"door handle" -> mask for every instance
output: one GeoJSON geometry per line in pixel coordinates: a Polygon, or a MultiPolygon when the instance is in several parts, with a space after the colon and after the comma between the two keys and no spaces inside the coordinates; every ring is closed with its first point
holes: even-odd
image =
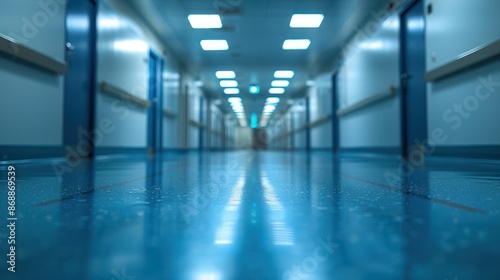
{"type": "Polygon", "coordinates": [[[410,75],[406,73],[402,73],[401,76],[401,80],[407,80],[411,78],[411,75],[410,75]]]}
{"type": "Polygon", "coordinates": [[[67,42],[66,45],[66,49],[69,51],[74,51],[75,49],[75,47],[69,42],[67,42]]]}
{"type": "Polygon", "coordinates": [[[408,85],[408,80],[411,79],[411,75],[410,75],[407,73],[402,73],[400,76],[401,83],[404,89],[406,89],[408,85]]]}

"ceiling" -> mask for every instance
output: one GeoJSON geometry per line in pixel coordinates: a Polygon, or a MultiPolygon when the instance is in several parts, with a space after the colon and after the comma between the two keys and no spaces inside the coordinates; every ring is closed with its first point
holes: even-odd
{"type": "MultiPolygon", "coordinates": [[[[224,100],[228,96],[224,94],[215,75],[216,70],[232,70],[236,73],[246,113],[255,112],[260,114],[266,98],[269,97],[268,91],[275,70],[291,70],[296,71],[285,94],[279,96],[284,100],[302,96],[306,88],[306,81],[323,72],[331,71],[342,47],[354,33],[370,16],[370,11],[378,11],[386,6],[388,0],[188,0],[126,0],[133,9],[138,11],[141,17],[160,38],[183,68],[195,78],[203,81],[203,90],[211,98],[224,100]],[[325,18],[319,29],[291,29],[289,25],[291,17],[295,13],[323,13],[325,18]],[[188,14],[213,14],[217,13],[222,17],[223,29],[192,29],[187,18],[188,14]],[[224,39],[228,41],[229,51],[203,51],[199,44],[202,39],[224,39]],[[312,42],[308,50],[281,50],[284,39],[310,39],[312,42]],[[261,93],[257,95],[249,95],[247,86],[256,82],[261,88],[261,93]]],[[[222,102],[221,107],[226,112],[230,111],[227,102],[222,102]]]]}

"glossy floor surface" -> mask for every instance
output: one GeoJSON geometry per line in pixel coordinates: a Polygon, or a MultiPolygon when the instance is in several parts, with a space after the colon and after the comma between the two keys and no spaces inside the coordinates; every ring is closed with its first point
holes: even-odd
{"type": "MultiPolygon", "coordinates": [[[[7,231],[4,225],[0,231],[1,266],[0,279],[137,279],[193,279],[200,280],[247,279],[500,279],[500,165],[498,161],[431,159],[423,166],[419,164],[405,164],[396,158],[367,156],[344,156],[336,159],[328,152],[242,152],[170,154],[155,158],[137,157],[99,159],[94,161],[51,162],[15,165],[17,187],[16,274],[6,271],[7,231]]],[[[3,186],[0,190],[0,216],[5,223],[7,216],[7,191],[3,186]]],[[[1,184],[6,186],[7,166],[1,166],[1,184]]]]}

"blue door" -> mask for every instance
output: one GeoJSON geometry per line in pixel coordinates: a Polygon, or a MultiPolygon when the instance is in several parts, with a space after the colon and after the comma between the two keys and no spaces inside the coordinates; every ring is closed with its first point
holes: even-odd
{"type": "Polygon", "coordinates": [[[163,115],[162,106],[163,102],[162,97],[162,81],[161,77],[162,67],[162,61],[161,57],[152,51],[150,52],[149,67],[149,99],[151,103],[151,106],[148,113],[148,150],[150,154],[161,153],[162,147],[162,125],[163,115]]]}
{"type": "MultiPolygon", "coordinates": [[[[205,115],[204,98],[200,98],[199,103],[200,108],[199,113],[199,117],[201,125],[202,123],[203,125],[205,120],[204,117],[205,115]]],[[[205,140],[204,132],[205,128],[204,127],[200,127],[199,130],[199,149],[201,152],[204,148],[205,144],[204,138],[205,140]]]]}
{"type": "Polygon", "coordinates": [[[64,119],[64,125],[63,142],[66,147],[66,152],[72,150],[72,154],[81,157],[90,157],[93,155],[94,137],[94,110],[95,88],[95,51],[96,17],[96,4],[90,0],[83,0],[81,1],[69,1],[66,5],[66,40],[68,68],[65,78],[64,119]]]}
{"type": "Polygon", "coordinates": [[[337,115],[337,111],[339,108],[338,104],[337,89],[337,73],[335,73],[332,77],[332,126],[333,152],[338,154],[340,150],[339,119],[337,115]]]}
{"type": "Polygon", "coordinates": [[[424,5],[422,0],[416,1],[403,12],[401,16],[401,77],[402,93],[401,97],[402,143],[402,154],[405,158],[414,150],[418,149],[421,152],[424,147],[420,144],[427,139],[427,100],[426,96],[425,65],[425,24],[424,5]]]}

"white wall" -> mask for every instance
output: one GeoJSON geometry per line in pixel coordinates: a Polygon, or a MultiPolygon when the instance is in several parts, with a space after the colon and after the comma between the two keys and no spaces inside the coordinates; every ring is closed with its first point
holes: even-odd
{"type": "Polygon", "coordinates": [[[226,138],[226,143],[225,148],[227,149],[231,149],[235,148],[235,132],[236,126],[238,126],[239,125],[235,119],[231,118],[226,118],[225,123],[225,131],[227,139],[226,138]]]}
{"type": "Polygon", "coordinates": [[[500,2],[497,0],[477,0],[473,1],[461,0],[425,0],[426,5],[432,3],[434,7],[432,14],[426,16],[427,26],[426,34],[427,46],[427,68],[430,70],[443,65],[464,53],[477,47],[491,42],[500,39],[500,19],[499,15],[500,7],[500,2]]]}
{"type": "Polygon", "coordinates": [[[292,124],[291,129],[293,133],[293,148],[298,149],[303,149],[307,148],[307,130],[302,130],[296,133],[296,130],[304,126],[307,122],[306,117],[306,102],[305,98],[295,100],[295,101],[290,111],[292,124]]]}
{"type": "MultiPolygon", "coordinates": [[[[200,111],[201,109],[200,104],[200,100],[204,97],[199,87],[193,86],[193,82],[194,81],[190,80],[189,93],[188,91],[189,96],[188,98],[189,102],[188,107],[188,120],[191,120],[200,123],[200,111]]],[[[199,138],[200,130],[198,126],[189,125],[188,138],[189,149],[195,149],[199,148],[199,138]]]]}
{"type": "MultiPolygon", "coordinates": [[[[2,88],[0,95],[0,133],[0,145],[62,146],[63,129],[63,109],[64,77],[47,73],[27,65],[0,56],[0,81],[2,88]]],[[[65,60],[65,6],[56,2],[55,6],[48,7],[42,6],[36,1],[24,0],[16,1],[3,1],[0,11],[0,33],[10,37],[42,53],[59,60],[65,60]]]]}
{"type": "MultiPolygon", "coordinates": [[[[97,83],[105,82],[125,90],[138,97],[148,100],[149,60],[149,44],[138,26],[124,15],[119,14],[104,2],[100,0],[98,10],[97,25],[98,29],[97,52],[97,83]]],[[[124,147],[145,148],[147,144],[147,109],[117,99],[98,92],[96,98],[96,123],[105,118],[111,119],[115,129],[104,137],[97,147],[124,147]]]]}
{"type": "Polygon", "coordinates": [[[266,133],[268,144],[269,149],[291,149],[291,138],[294,137],[289,134],[291,130],[291,115],[288,110],[288,112],[284,113],[280,115],[276,115],[270,120],[266,129],[266,133]]]}
{"type": "MultiPolygon", "coordinates": [[[[349,106],[381,92],[388,91],[391,86],[399,87],[399,15],[393,15],[384,22],[373,36],[365,40],[352,43],[353,48],[347,53],[347,57],[339,71],[337,86],[340,107],[349,106]]],[[[340,117],[340,148],[398,147],[400,143],[400,104],[399,97],[387,100],[340,117]]]]}
{"type": "Polygon", "coordinates": [[[238,149],[248,149],[252,147],[252,129],[248,127],[243,127],[237,126],[235,129],[235,147],[238,149]]]}
{"type": "Polygon", "coordinates": [[[163,123],[163,147],[166,149],[178,149],[178,137],[177,137],[179,129],[179,108],[178,104],[179,100],[180,84],[180,74],[172,64],[166,61],[163,68],[163,107],[170,112],[177,116],[174,118],[164,116],[163,123]]]}
{"type": "MultiPolygon", "coordinates": [[[[314,86],[309,89],[309,93],[310,121],[314,122],[332,114],[332,73],[326,73],[316,78],[314,86]]],[[[330,117],[330,120],[312,128],[311,129],[311,149],[327,149],[333,147],[332,128],[332,122],[330,117]]]]}
{"type": "MultiPolygon", "coordinates": [[[[113,0],[99,1],[97,23],[98,32],[97,47],[97,82],[100,83],[104,81],[112,85],[125,90],[138,97],[148,100],[149,66],[149,53],[151,49],[162,55],[164,51],[159,41],[133,11],[119,1],[113,0]]],[[[98,147],[143,148],[147,146],[148,109],[125,102],[98,92],[96,98],[96,123],[105,118],[110,119],[115,128],[112,132],[104,136],[98,147]]],[[[174,63],[166,58],[163,76],[164,80],[164,105],[176,114],[176,104],[179,86],[174,83],[179,82],[179,75],[174,63]]],[[[164,144],[170,148],[176,148],[177,129],[176,120],[165,120],[164,127],[164,144]]]]}
{"type": "MultiPolygon", "coordinates": [[[[499,96],[500,88],[500,60],[498,59],[458,74],[453,75],[438,82],[433,83],[428,86],[428,126],[429,136],[435,128],[445,129],[446,141],[441,146],[500,145],[500,130],[495,120],[500,119],[500,100],[499,96]],[[463,113],[457,106],[462,107],[463,113]],[[489,80],[494,83],[485,82],[489,80]]],[[[426,4],[434,3],[434,12],[427,16],[426,38],[427,50],[427,69],[431,70],[443,65],[462,54],[489,42],[500,39],[500,21],[498,14],[500,10],[500,2],[495,0],[461,1],[444,0],[434,1],[425,0],[426,4]]]]}
{"type": "Polygon", "coordinates": [[[219,149],[223,148],[224,143],[222,138],[220,134],[224,132],[224,116],[216,105],[212,104],[208,114],[210,114],[209,128],[210,129],[206,131],[210,134],[206,137],[210,137],[210,142],[209,149],[219,149]]]}

